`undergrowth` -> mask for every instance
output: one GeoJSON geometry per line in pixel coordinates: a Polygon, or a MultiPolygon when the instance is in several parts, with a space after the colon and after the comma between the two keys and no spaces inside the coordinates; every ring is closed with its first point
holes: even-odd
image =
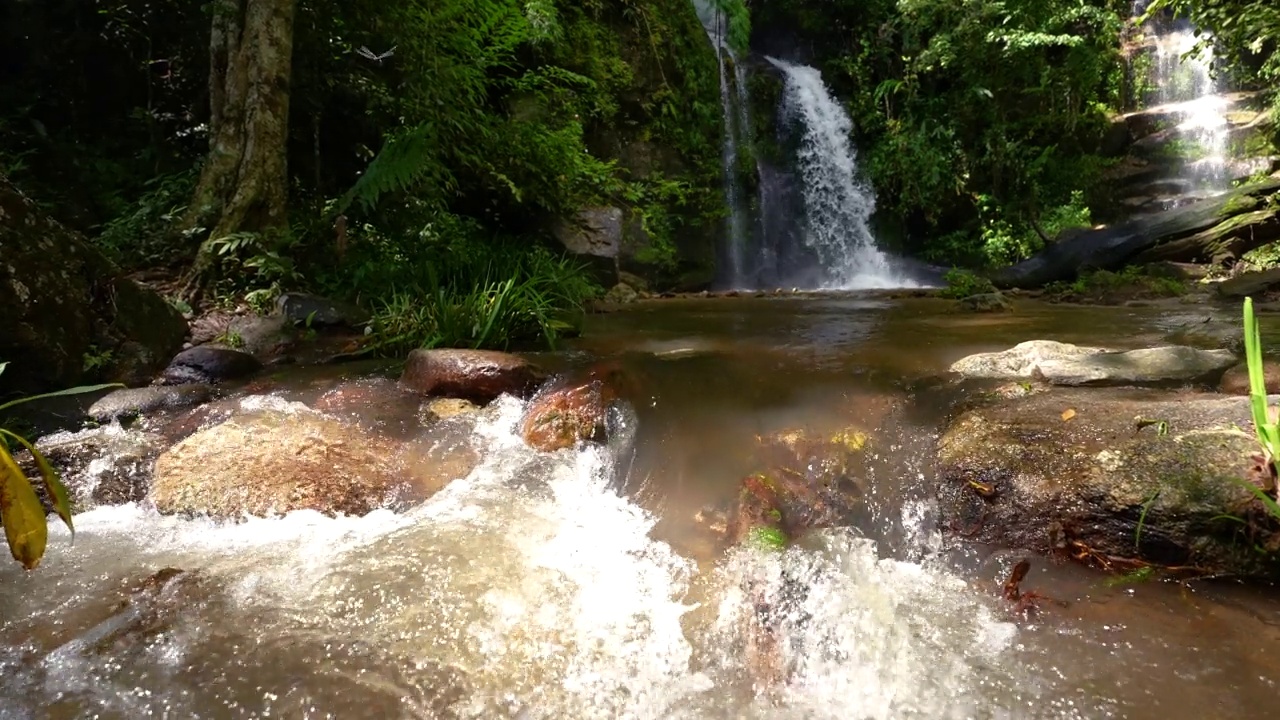
{"type": "Polygon", "coordinates": [[[1051,283],[1045,287],[1045,296],[1053,300],[1075,302],[1089,301],[1108,303],[1140,298],[1174,297],[1184,294],[1187,290],[1185,282],[1151,267],[1129,266],[1115,272],[1103,270],[1082,273],[1075,281],[1051,283]]]}

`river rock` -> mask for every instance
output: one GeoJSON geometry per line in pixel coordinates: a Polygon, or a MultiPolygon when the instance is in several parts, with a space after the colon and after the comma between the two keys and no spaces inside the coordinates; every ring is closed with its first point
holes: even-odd
{"type": "Polygon", "coordinates": [[[960,308],[967,311],[980,313],[1005,312],[1012,310],[1012,306],[1002,293],[981,293],[960,299],[957,303],[960,308]]]}
{"type": "Polygon", "coordinates": [[[1094,347],[1086,347],[1046,340],[1026,341],[1006,351],[972,355],[955,362],[949,370],[967,377],[980,378],[1042,378],[1050,384],[1068,386],[1091,385],[1155,385],[1217,380],[1221,373],[1237,361],[1235,355],[1225,350],[1204,350],[1180,346],[1171,346],[1125,351],[1115,351],[1094,347]]]}
{"type": "Polygon", "coordinates": [[[394,432],[398,429],[405,430],[416,429],[418,422],[417,416],[421,398],[390,378],[378,377],[369,377],[356,380],[343,381],[319,397],[312,406],[319,411],[339,417],[370,430],[394,432]]]}
{"type": "MultiPolygon", "coordinates": [[[[1242,362],[1227,370],[1219,385],[1219,391],[1225,394],[1236,395],[1250,395],[1250,383],[1247,363],[1242,362]]],[[[1263,365],[1265,386],[1267,394],[1275,394],[1280,393],[1280,362],[1265,359],[1263,365]]]]}
{"type": "Polygon", "coordinates": [[[418,393],[467,399],[480,403],[487,403],[505,393],[524,397],[535,389],[544,376],[532,362],[513,354],[495,351],[459,349],[419,349],[411,352],[400,379],[402,385],[418,393]]]}
{"type": "MultiPolygon", "coordinates": [[[[59,473],[74,503],[76,512],[100,505],[113,505],[139,501],[145,497],[150,484],[155,459],[168,444],[161,436],[152,433],[123,429],[116,424],[74,432],[63,432],[41,438],[35,445],[59,473]]],[[[28,477],[38,477],[38,470],[27,452],[18,458],[28,477]]]]}
{"type": "Polygon", "coordinates": [[[731,546],[750,540],[772,546],[789,542],[811,530],[834,526],[852,511],[866,491],[865,479],[858,470],[862,467],[869,438],[861,431],[849,429],[826,436],[802,430],[785,431],[758,439],[755,461],[758,470],[743,479],[739,495],[729,516],[725,539],[731,546]]]}
{"type": "Polygon", "coordinates": [[[0,174],[0,309],[0,360],[10,364],[0,379],[0,396],[12,390],[26,394],[61,389],[95,380],[144,385],[182,345],[188,327],[179,312],[153,291],[129,279],[77,234],[51,218],[0,174]],[[93,358],[95,367],[89,371],[86,358],[93,358]]]}
{"type": "Polygon", "coordinates": [[[394,461],[400,446],[357,427],[295,405],[286,410],[271,409],[239,415],[223,423],[196,433],[164,452],[157,460],[151,498],[162,513],[203,514],[218,518],[232,518],[244,515],[265,516],[309,508],[326,514],[363,515],[394,500],[406,484],[394,461]]]}
{"type": "Polygon", "coordinates": [[[426,424],[470,414],[479,410],[479,406],[467,400],[460,398],[435,398],[424,403],[420,406],[418,415],[421,423],[426,424]]]}
{"type": "Polygon", "coordinates": [[[305,293],[291,292],[282,294],[277,302],[280,313],[289,322],[300,325],[308,324],[312,327],[338,326],[352,328],[357,328],[368,322],[370,318],[369,314],[358,306],[305,293]]]}
{"type": "Polygon", "coordinates": [[[213,396],[213,387],[203,384],[190,384],[171,386],[152,386],[117,390],[96,401],[87,411],[88,416],[98,422],[107,422],[141,415],[159,410],[177,410],[193,407],[209,401],[213,396]]]}
{"type": "Polygon", "coordinates": [[[605,440],[608,406],[616,397],[612,389],[599,379],[592,379],[584,382],[554,383],[543,389],[531,399],[520,424],[520,433],[525,442],[534,449],[549,452],[571,447],[580,442],[605,440]]]}
{"type": "Polygon", "coordinates": [[[1234,298],[1243,298],[1249,296],[1259,296],[1275,288],[1280,284],[1280,267],[1257,272],[1247,272],[1216,284],[1216,291],[1220,296],[1234,298]]]}
{"type": "Polygon", "coordinates": [[[1111,390],[1105,394],[1078,388],[1061,390],[967,411],[949,426],[938,444],[939,508],[943,528],[974,541],[1047,553],[1056,552],[1104,566],[1131,567],[1130,561],[1256,578],[1280,576],[1280,533],[1252,494],[1238,483],[1252,475],[1257,444],[1252,434],[1239,430],[1251,426],[1247,400],[1207,394],[1174,394],[1144,389],[1111,390]]]}
{"type": "Polygon", "coordinates": [[[251,355],[242,351],[215,345],[199,345],[185,350],[174,357],[162,374],[159,383],[169,385],[176,385],[196,383],[213,384],[246,377],[262,369],[262,364],[251,355]]]}
{"type": "Polygon", "coordinates": [[[604,302],[620,305],[634,303],[639,299],[639,292],[628,284],[619,282],[608,291],[603,298],[604,302]]]}

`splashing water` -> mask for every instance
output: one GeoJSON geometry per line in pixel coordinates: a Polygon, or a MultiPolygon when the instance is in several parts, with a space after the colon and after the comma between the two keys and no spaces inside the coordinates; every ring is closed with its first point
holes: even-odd
{"type": "Polygon", "coordinates": [[[1211,44],[1205,43],[1191,29],[1175,29],[1156,36],[1152,79],[1157,88],[1159,106],[1178,118],[1177,133],[1194,144],[1199,158],[1186,164],[1184,171],[1188,178],[1205,187],[1222,190],[1227,188],[1227,153],[1229,124],[1226,113],[1231,107],[1231,101],[1219,93],[1211,71],[1214,57],[1211,44]]]}
{"type": "Polygon", "coordinates": [[[803,240],[817,255],[825,277],[822,286],[831,289],[856,289],[913,286],[893,272],[887,256],[876,247],[869,224],[875,205],[874,192],[860,180],[855,153],[849,138],[852,128],[851,118],[830,94],[817,69],[772,58],[766,59],[784,73],[786,81],[783,102],[784,119],[800,123],[804,129],[797,161],[803,185],[806,227],[803,240]]]}
{"type": "MultiPolygon", "coordinates": [[[[375,512],[361,518],[328,518],[308,511],[232,524],[161,516],[135,505],[103,507],[78,516],[75,545],[56,530],[42,572],[28,575],[7,566],[0,569],[0,695],[13,713],[55,705],[69,715],[218,717],[703,718],[860,718],[1013,716],[1012,697],[1027,701],[1012,663],[1000,663],[1018,631],[993,616],[978,594],[940,565],[880,558],[875,543],[848,531],[827,531],[777,556],[739,549],[716,569],[704,569],[651,536],[656,517],[618,492],[619,462],[628,454],[636,419],[623,414],[614,444],[543,455],[524,447],[516,431],[524,404],[503,397],[477,426],[484,461],[412,513],[375,512]],[[112,609],[112,587],[166,565],[196,570],[206,580],[201,589],[151,613],[161,619],[137,629],[149,606],[112,609]],[[742,635],[761,597],[777,609],[777,663],[788,671],[777,688],[754,688],[742,635]]],[[[905,524],[919,511],[904,509],[905,524]]]]}

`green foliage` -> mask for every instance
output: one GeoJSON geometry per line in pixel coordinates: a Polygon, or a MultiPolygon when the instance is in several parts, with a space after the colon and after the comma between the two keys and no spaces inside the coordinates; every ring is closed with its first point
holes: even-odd
{"type": "Polygon", "coordinates": [[[126,269],[168,264],[191,253],[191,249],[183,236],[173,233],[173,226],[187,208],[196,180],[194,168],[186,171],[155,177],[145,183],[145,192],[119,215],[104,224],[95,239],[97,246],[126,269]]]}
{"type": "Polygon", "coordinates": [[[1269,463],[1280,457],[1280,428],[1268,407],[1264,367],[1263,363],[1260,332],[1254,312],[1252,298],[1245,298],[1243,306],[1244,339],[1250,387],[1250,409],[1257,437],[1269,463]]]}
{"type": "Polygon", "coordinates": [[[417,282],[379,301],[370,324],[374,332],[369,345],[377,354],[399,356],[417,348],[454,347],[505,349],[540,346],[554,348],[560,337],[577,331],[583,304],[599,292],[586,278],[585,269],[567,258],[556,257],[543,250],[523,251],[511,247],[504,253],[478,252],[449,246],[441,251],[451,259],[438,265],[442,271],[429,264],[417,282]]]}
{"type": "Polygon", "coordinates": [[[1045,294],[1052,299],[1077,302],[1112,302],[1139,297],[1174,297],[1186,293],[1186,286],[1182,280],[1141,266],[1128,266],[1117,272],[1102,270],[1082,273],[1075,281],[1053,283],[1045,287],[1045,294]]]}
{"type": "Polygon", "coordinates": [[[1251,82],[1263,87],[1274,88],[1276,80],[1280,80],[1280,6],[1270,0],[1153,0],[1147,7],[1147,17],[1168,11],[1190,19],[1195,25],[1208,33],[1202,39],[1203,43],[1213,45],[1216,57],[1225,61],[1226,66],[1238,82],[1251,82]]]}
{"type": "MultiPolygon", "coordinates": [[[[47,541],[47,527],[44,507],[36,493],[36,480],[27,477],[17,463],[13,453],[20,447],[30,451],[40,476],[38,481],[54,510],[74,534],[69,495],[57,472],[33,443],[10,429],[0,426],[0,522],[4,527],[7,543],[14,559],[30,570],[36,568],[43,557],[47,541]]],[[[0,404],[0,413],[27,402],[45,398],[88,393],[121,386],[111,384],[73,388],[57,392],[22,398],[0,404]]],[[[4,372],[7,363],[0,362],[0,373],[4,372]]]]}
{"type": "Polygon", "coordinates": [[[944,274],[944,281],[947,285],[939,294],[943,297],[957,299],[961,299],[975,295],[995,292],[995,287],[988,279],[975,274],[969,271],[958,268],[953,268],[944,274]]]}
{"type": "Polygon", "coordinates": [[[243,293],[245,301],[260,312],[269,309],[286,287],[301,282],[302,277],[291,256],[299,241],[292,232],[269,234],[242,232],[210,240],[220,266],[219,270],[223,280],[221,290],[225,293],[234,294],[243,293]]]}

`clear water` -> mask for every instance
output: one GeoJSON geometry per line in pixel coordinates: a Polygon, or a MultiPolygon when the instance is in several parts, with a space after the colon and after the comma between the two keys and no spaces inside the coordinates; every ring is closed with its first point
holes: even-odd
{"type": "MultiPolygon", "coordinates": [[[[47,559],[34,574],[0,563],[0,718],[288,717],[631,718],[1149,718],[1256,717],[1274,701],[1280,664],[1280,602],[1266,593],[1206,584],[1108,587],[1102,574],[1037,560],[1025,585],[1071,603],[1027,621],[998,600],[999,583],[1018,555],[944,542],[931,524],[929,452],[948,401],[917,383],[959,357],[1037,335],[1071,341],[1146,344],[1174,321],[1161,309],[1027,307],[1001,317],[951,315],[943,303],[832,295],[824,298],[659,303],[593,319],[575,350],[619,361],[640,387],[611,444],[552,454],[532,453],[514,434],[522,403],[505,397],[480,417],[474,439],[483,463],[414,511],[332,519],[306,512],[233,524],[163,516],[136,505],[103,507],[78,516],[75,542],[55,528],[47,559]],[[799,425],[823,432],[856,424],[875,441],[868,472],[874,487],[864,519],[852,527],[816,533],[781,555],[720,548],[697,513],[733,498],[756,436],[799,425]],[[203,579],[118,607],[124,587],[168,565],[185,568],[203,579]],[[770,654],[762,655],[753,606],[763,600],[778,619],[770,654]]],[[[271,397],[308,401],[325,390],[313,377],[273,390],[271,397]]],[[[250,406],[278,403],[255,395],[250,406]]]]}

